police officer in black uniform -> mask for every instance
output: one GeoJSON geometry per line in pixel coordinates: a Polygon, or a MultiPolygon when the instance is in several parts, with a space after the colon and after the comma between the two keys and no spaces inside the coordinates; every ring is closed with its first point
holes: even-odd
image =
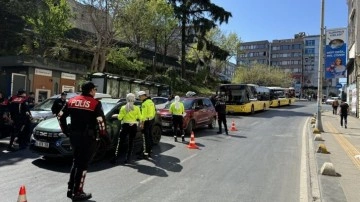
{"type": "Polygon", "coordinates": [[[217,96],[217,100],[215,105],[215,109],[218,115],[218,120],[219,132],[218,130],[217,134],[222,134],[222,125],[223,123],[226,135],[228,135],[228,131],[226,117],[226,104],[220,96],[217,96]]]}
{"type": "Polygon", "coordinates": [[[61,97],[56,99],[53,104],[51,108],[52,113],[53,113],[56,117],[58,113],[62,110],[66,103],[66,96],[67,96],[66,92],[62,92],[64,93],[61,93],[61,97]]]}
{"type": "Polygon", "coordinates": [[[90,162],[96,151],[98,132],[100,136],[106,136],[106,131],[104,115],[101,102],[95,99],[94,98],[96,91],[96,86],[91,82],[85,82],[81,87],[82,91],[81,95],[71,98],[66,104],[63,110],[58,113],[58,117],[60,120],[60,125],[63,132],[70,138],[70,142],[73,150],[73,163],[68,184],[67,198],[68,197],[75,201],[81,201],[90,199],[92,197],[91,193],[85,193],[83,190],[84,182],[89,162],[90,162]],[[71,118],[71,124],[69,129],[65,120],[69,115],[71,118]]]}
{"type": "Polygon", "coordinates": [[[6,137],[11,133],[12,129],[10,124],[10,120],[8,106],[8,101],[4,95],[4,93],[0,91],[0,137],[6,137]]]}
{"type": "Polygon", "coordinates": [[[10,99],[9,109],[11,118],[14,123],[14,129],[10,139],[10,142],[8,148],[9,151],[14,150],[12,146],[14,141],[15,137],[18,137],[19,149],[24,149],[26,148],[26,144],[28,141],[28,136],[30,124],[31,117],[31,113],[29,110],[27,101],[26,92],[22,89],[20,89],[17,94],[16,96],[12,96],[10,99]]]}
{"type": "Polygon", "coordinates": [[[35,96],[34,92],[30,92],[29,95],[28,99],[27,97],[28,106],[30,110],[35,106],[35,96]]]}

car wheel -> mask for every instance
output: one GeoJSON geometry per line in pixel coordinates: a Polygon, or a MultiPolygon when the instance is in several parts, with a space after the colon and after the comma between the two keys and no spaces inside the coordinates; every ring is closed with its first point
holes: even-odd
{"type": "Polygon", "coordinates": [[[253,104],[251,107],[251,114],[254,114],[255,113],[253,104]]]}
{"type": "Polygon", "coordinates": [[[160,126],[158,125],[154,125],[152,129],[152,132],[153,144],[156,145],[160,142],[161,137],[162,133],[162,130],[160,126]]]}
{"type": "Polygon", "coordinates": [[[209,129],[213,129],[215,127],[216,123],[216,119],[214,116],[211,120],[211,122],[208,126],[209,129]]]}
{"type": "Polygon", "coordinates": [[[195,124],[194,125],[194,120],[190,120],[192,121],[189,121],[188,125],[185,131],[185,135],[188,136],[190,136],[192,131],[193,131],[193,128],[195,124]]]}
{"type": "Polygon", "coordinates": [[[96,151],[92,160],[92,162],[96,162],[102,159],[103,159],[106,154],[108,150],[108,145],[109,147],[107,140],[106,142],[105,138],[100,136],[99,139],[99,141],[97,143],[96,151]]]}

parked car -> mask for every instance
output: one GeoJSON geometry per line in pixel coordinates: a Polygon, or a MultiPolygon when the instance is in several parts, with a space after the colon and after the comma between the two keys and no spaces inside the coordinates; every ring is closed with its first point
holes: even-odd
{"type": "MultiPolygon", "coordinates": [[[[69,138],[65,136],[62,132],[59,125],[57,118],[50,118],[39,123],[34,129],[31,137],[30,148],[33,152],[37,153],[46,157],[65,157],[72,156],[72,149],[70,143],[69,138]]],[[[127,103],[125,102],[119,102],[119,99],[111,99],[105,98],[101,100],[102,105],[105,115],[106,123],[106,127],[107,133],[111,141],[110,147],[106,147],[106,142],[100,136],[100,138],[94,160],[95,161],[102,159],[107,152],[116,148],[116,146],[121,128],[120,122],[117,120],[117,116],[121,107],[127,103]]],[[[153,140],[153,144],[158,144],[160,141],[162,133],[161,119],[156,116],[154,125],[152,130],[153,140]]],[[[139,126],[135,141],[136,144],[142,144],[143,140],[141,130],[139,126]]],[[[141,102],[137,101],[136,100],[135,105],[141,105],[141,102]]],[[[67,119],[68,124],[70,124],[70,116],[67,119]]]]}
{"type": "MultiPolygon", "coordinates": [[[[54,117],[53,116],[51,109],[52,106],[55,100],[61,97],[61,94],[59,94],[51,97],[36,105],[30,110],[32,115],[32,128],[34,127],[40,122],[46,119],[54,117]]],[[[111,95],[107,94],[100,93],[96,93],[95,96],[96,99],[109,98],[111,98],[111,95]]],[[[73,97],[80,94],[81,93],[67,93],[66,99],[68,100],[73,97]]]]}
{"type": "Polygon", "coordinates": [[[328,98],[325,102],[327,104],[332,105],[332,103],[336,100],[340,100],[340,98],[338,97],[332,97],[328,98]]]}
{"type": "Polygon", "coordinates": [[[168,102],[168,98],[164,97],[153,97],[151,98],[155,105],[156,109],[161,109],[165,108],[165,107],[168,102]]]}
{"type": "MultiPolygon", "coordinates": [[[[194,128],[198,128],[204,126],[208,126],[211,130],[215,126],[216,122],[216,112],[214,107],[212,103],[209,98],[201,97],[182,97],[180,100],[183,102],[186,113],[184,118],[183,125],[185,131],[185,135],[189,136],[194,128]]],[[[174,101],[170,101],[163,109],[158,110],[159,116],[160,114],[162,127],[164,132],[172,131],[173,122],[172,124],[172,116],[169,110],[170,104],[174,101]]]]}

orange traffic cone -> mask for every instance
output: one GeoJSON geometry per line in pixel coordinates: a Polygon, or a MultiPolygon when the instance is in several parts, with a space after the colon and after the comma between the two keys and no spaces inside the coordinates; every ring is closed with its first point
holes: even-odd
{"type": "Polygon", "coordinates": [[[232,124],[230,131],[238,131],[236,127],[235,126],[234,120],[233,119],[232,124]]]}
{"type": "Polygon", "coordinates": [[[191,149],[198,149],[198,147],[195,142],[194,132],[192,132],[191,135],[190,141],[187,147],[191,149]]]}
{"type": "Polygon", "coordinates": [[[26,195],[26,190],[24,185],[23,185],[20,187],[19,194],[17,202],[27,202],[26,195]]]}

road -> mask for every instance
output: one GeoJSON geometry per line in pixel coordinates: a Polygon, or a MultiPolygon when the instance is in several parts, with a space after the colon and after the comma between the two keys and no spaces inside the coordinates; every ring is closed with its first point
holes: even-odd
{"type": "MultiPolygon", "coordinates": [[[[174,143],[172,136],[163,136],[160,144],[154,148],[155,157],[149,160],[137,160],[131,165],[111,165],[108,159],[91,165],[85,183],[85,191],[94,193],[91,201],[105,202],[120,201],[274,201],[280,202],[300,201],[300,197],[307,193],[307,186],[302,187],[301,163],[303,129],[306,119],[315,112],[315,102],[299,102],[294,105],[270,110],[252,115],[228,116],[228,127],[233,120],[238,131],[230,132],[229,136],[216,134],[217,129],[200,129],[194,131],[196,144],[200,147],[199,150],[186,148],[186,144],[180,142],[174,143]]],[[[12,153],[0,153],[0,202],[15,201],[18,196],[19,187],[24,184],[26,188],[28,201],[70,201],[66,196],[67,183],[71,162],[67,160],[57,160],[47,161],[27,150],[12,153]]],[[[6,148],[6,140],[0,140],[0,147],[1,151],[6,148]]]]}

